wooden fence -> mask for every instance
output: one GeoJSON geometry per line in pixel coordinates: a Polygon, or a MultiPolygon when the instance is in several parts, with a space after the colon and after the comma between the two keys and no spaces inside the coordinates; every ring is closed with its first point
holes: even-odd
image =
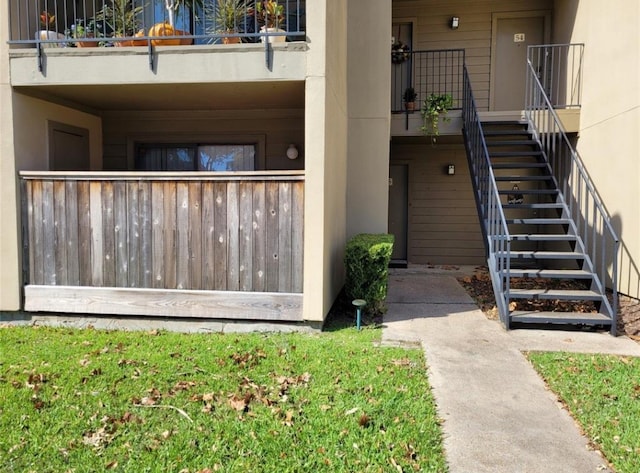
{"type": "Polygon", "coordinates": [[[22,172],[25,285],[74,286],[256,292],[302,293],[303,276],[304,172],[214,173],[138,173],[22,172]]]}

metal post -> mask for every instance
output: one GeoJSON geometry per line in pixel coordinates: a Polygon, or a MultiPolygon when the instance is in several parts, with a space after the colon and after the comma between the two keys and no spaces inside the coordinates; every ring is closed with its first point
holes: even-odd
{"type": "Polygon", "coordinates": [[[366,306],[366,301],[362,299],[356,299],[352,301],[352,306],[353,304],[356,308],[356,322],[357,330],[361,330],[361,315],[362,307],[366,306]]]}

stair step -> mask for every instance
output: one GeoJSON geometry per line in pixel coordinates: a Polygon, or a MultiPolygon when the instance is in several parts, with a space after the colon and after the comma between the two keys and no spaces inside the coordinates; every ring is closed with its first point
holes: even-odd
{"type": "Polygon", "coordinates": [[[562,225],[569,224],[571,220],[562,218],[534,218],[528,219],[506,219],[507,224],[517,224],[540,225],[548,225],[555,224],[562,225]]]}
{"type": "Polygon", "coordinates": [[[560,209],[564,207],[563,204],[557,203],[542,203],[528,204],[522,203],[524,204],[502,204],[503,209],[516,209],[520,208],[521,209],[560,209]]]}
{"type": "Polygon", "coordinates": [[[534,140],[491,140],[486,142],[487,146],[536,146],[539,144],[534,140]]]}
{"type": "MultiPolygon", "coordinates": [[[[528,194],[532,195],[553,194],[558,194],[558,189],[519,189],[518,192],[520,194],[526,195],[528,194]]],[[[504,195],[514,194],[514,191],[511,189],[499,189],[498,192],[499,194],[504,195]]]]}
{"type": "MultiPolygon", "coordinates": [[[[575,252],[549,251],[510,251],[510,259],[572,259],[584,259],[585,257],[584,253],[575,252]]],[[[500,257],[506,257],[506,253],[498,252],[496,254],[500,257]]]]}
{"type": "Polygon", "coordinates": [[[538,156],[542,156],[542,151],[536,151],[533,150],[529,151],[493,151],[489,152],[490,158],[499,157],[523,157],[538,156]]]}
{"type": "MultiPolygon", "coordinates": [[[[514,278],[534,278],[557,279],[579,279],[584,280],[593,278],[593,273],[583,270],[566,270],[544,269],[511,269],[509,272],[510,276],[514,278]]],[[[502,271],[503,277],[506,277],[507,273],[506,271],[502,271]]]]}
{"type": "Polygon", "coordinates": [[[498,182],[524,181],[546,181],[554,179],[549,175],[510,175],[508,176],[495,176],[495,180],[498,182]]]}
{"type": "Polygon", "coordinates": [[[491,168],[498,169],[525,169],[546,168],[548,165],[544,162],[508,162],[506,163],[493,163],[491,168]]]}
{"type": "Polygon", "coordinates": [[[511,289],[509,292],[510,298],[515,299],[538,299],[577,300],[588,300],[595,301],[602,300],[603,295],[597,292],[589,290],[571,290],[549,289],[511,289]]]}
{"type": "Polygon", "coordinates": [[[576,241],[577,239],[576,235],[558,234],[511,234],[512,240],[519,241],[576,241]]]}
{"type": "Polygon", "coordinates": [[[607,325],[611,325],[612,321],[609,317],[601,313],[562,312],[513,311],[510,315],[511,322],[526,323],[546,323],[569,324],[607,325]]]}

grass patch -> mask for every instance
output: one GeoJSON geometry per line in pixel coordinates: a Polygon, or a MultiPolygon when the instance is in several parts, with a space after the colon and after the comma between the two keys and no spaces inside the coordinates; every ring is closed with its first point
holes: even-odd
{"type": "Polygon", "coordinates": [[[529,358],[538,372],[542,375],[550,387],[566,405],[574,417],[581,425],[585,433],[606,457],[618,473],[636,473],[640,471],[640,358],[635,358],[604,355],[592,355],[561,353],[529,353],[529,358]]]}
{"type": "Polygon", "coordinates": [[[365,471],[446,471],[438,423],[421,350],[373,347],[380,331],[347,329],[329,334],[261,334],[239,335],[120,332],[22,327],[0,328],[0,472],[122,471],[143,472],[278,472],[321,471],[342,472],[365,471]]]}

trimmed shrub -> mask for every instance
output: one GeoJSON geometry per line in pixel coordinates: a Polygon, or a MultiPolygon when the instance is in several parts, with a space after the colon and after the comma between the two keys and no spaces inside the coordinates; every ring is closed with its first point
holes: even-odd
{"type": "Polygon", "coordinates": [[[383,314],[386,310],[385,304],[388,282],[388,268],[393,248],[394,236],[390,234],[357,234],[347,242],[345,255],[346,277],[345,291],[349,299],[364,299],[367,303],[364,310],[371,315],[383,314]]]}

